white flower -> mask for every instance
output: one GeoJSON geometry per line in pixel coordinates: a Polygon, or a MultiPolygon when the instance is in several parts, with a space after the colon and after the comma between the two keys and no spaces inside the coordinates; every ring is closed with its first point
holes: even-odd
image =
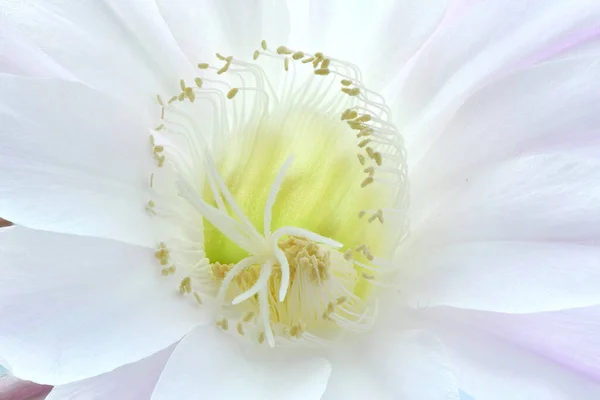
{"type": "Polygon", "coordinates": [[[191,399],[459,399],[459,387],[477,399],[590,399],[599,397],[598,313],[600,309],[599,189],[600,5],[597,1],[383,1],[369,2],[307,1],[5,1],[0,2],[0,216],[17,224],[1,231],[0,354],[16,377],[56,386],[48,398],[191,399]]]}

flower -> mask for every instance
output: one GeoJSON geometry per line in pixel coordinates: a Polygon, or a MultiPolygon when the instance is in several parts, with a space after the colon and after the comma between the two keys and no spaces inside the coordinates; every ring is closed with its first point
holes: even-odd
{"type": "Polygon", "coordinates": [[[458,399],[459,387],[478,399],[595,398],[598,392],[597,317],[599,299],[598,200],[598,46],[600,7],[592,1],[461,1],[345,3],[292,1],[254,4],[230,1],[89,1],[75,2],[3,2],[1,9],[0,113],[2,145],[0,215],[17,225],[0,230],[2,256],[0,353],[16,377],[55,386],[48,398],[237,398],[334,399],[359,398],[458,399]]]}

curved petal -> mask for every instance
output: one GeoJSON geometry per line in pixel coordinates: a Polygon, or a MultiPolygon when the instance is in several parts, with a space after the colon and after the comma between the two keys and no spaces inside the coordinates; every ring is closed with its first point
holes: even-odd
{"type": "Polygon", "coordinates": [[[51,391],[46,400],[76,400],[99,399],[140,400],[148,400],[152,394],[157,381],[167,361],[176,345],[172,345],[167,348],[136,362],[122,366],[112,371],[86,379],[68,384],[57,386],[51,391]]]}
{"type": "Polygon", "coordinates": [[[407,280],[403,291],[415,307],[429,307],[443,305],[461,308],[522,314],[526,313],[558,310],[595,305],[600,305],[600,271],[599,267],[600,247],[558,243],[510,242],[473,242],[437,248],[422,258],[410,261],[417,277],[413,280],[407,280]]]}
{"type": "Polygon", "coordinates": [[[186,336],[177,346],[157,384],[152,399],[157,400],[178,398],[184,400],[202,398],[220,400],[243,398],[249,400],[279,399],[294,400],[317,400],[321,398],[331,371],[331,367],[328,361],[320,358],[310,358],[288,359],[276,361],[245,357],[243,347],[231,337],[213,327],[202,327],[196,329],[186,336]]]}
{"type": "Polygon", "coordinates": [[[432,196],[432,192],[438,193],[464,183],[479,169],[510,157],[518,156],[524,153],[539,153],[550,150],[568,150],[599,142],[600,118],[596,106],[600,101],[600,83],[597,78],[600,73],[600,46],[598,54],[578,56],[546,63],[510,74],[493,82],[469,98],[447,124],[439,131],[439,135],[421,159],[415,162],[411,172],[414,194],[419,197],[415,204],[432,196]]]}
{"type": "Polygon", "coordinates": [[[8,375],[0,376],[0,398],[12,400],[31,400],[44,399],[53,387],[46,385],[41,385],[28,381],[24,381],[8,375]]]}
{"type": "MultiPolygon", "coordinates": [[[[600,397],[600,384],[581,374],[568,369],[554,362],[552,352],[565,354],[575,350],[581,355],[585,352],[591,352],[590,356],[578,360],[582,364],[596,355],[596,347],[587,347],[591,342],[579,343],[581,330],[574,324],[575,331],[569,329],[569,325],[538,325],[540,340],[545,335],[554,333],[543,328],[561,328],[555,334],[557,347],[547,353],[548,347],[539,352],[535,344],[530,348],[526,340],[521,341],[520,335],[531,338],[531,324],[536,325],[536,315],[508,316],[514,324],[510,328],[516,336],[509,335],[509,340],[498,339],[494,328],[501,327],[500,336],[507,332],[502,332],[502,323],[493,323],[498,315],[489,314],[483,321],[470,313],[445,308],[425,311],[436,313],[430,320],[429,325],[445,344],[461,388],[475,399],[498,400],[512,399],[510,400],[555,400],[594,399],[600,397]],[[527,324],[520,330],[520,323],[527,324]],[[487,327],[483,326],[488,323],[495,324],[487,327]],[[478,321],[484,324],[478,327],[478,321]]],[[[583,335],[596,343],[592,336],[597,336],[597,328],[592,320],[586,323],[578,319],[583,315],[574,318],[594,329],[583,335]]],[[[500,316],[500,321],[505,317],[500,316]]],[[[481,315],[486,313],[475,313],[481,315]]]]}
{"type": "Polygon", "coordinates": [[[439,193],[429,192],[430,198],[439,197],[428,204],[416,204],[417,210],[413,216],[414,230],[413,241],[423,243],[454,243],[469,240],[479,241],[490,240],[536,240],[566,241],[582,243],[597,243],[600,231],[600,144],[595,144],[576,150],[553,150],[540,154],[523,156],[506,161],[489,168],[473,170],[464,175],[461,183],[459,175],[455,178],[453,187],[439,193]]]}
{"type": "Polygon", "coordinates": [[[152,161],[150,145],[148,141],[148,122],[102,94],[79,83],[45,79],[31,79],[0,74],[0,159],[0,175],[4,178],[0,190],[0,216],[18,224],[38,229],[110,238],[141,245],[154,246],[156,241],[150,218],[143,209],[150,198],[145,192],[152,161]]]}
{"type": "Polygon", "coordinates": [[[223,0],[180,0],[176,2],[165,0],[157,0],[160,11],[177,41],[187,56],[193,63],[214,61],[215,52],[237,57],[249,59],[255,49],[259,47],[262,39],[279,42],[275,48],[279,45],[286,44],[289,28],[289,15],[284,1],[256,0],[247,1],[223,0]]]}
{"type": "Polygon", "coordinates": [[[178,284],[161,276],[152,250],[107,240],[37,231],[17,226],[0,230],[0,252],[2,260],[2,279],[0,283],[0,352],[12,374],[20,378],[53,385],[68,383],[100,374],[155,353],[178,340],[197,324],[205,322],[206,316],[197,306],[194,300],[182,299],[177,290],[178,284]]]}
{"type": "Polygon", "coordinates": [[[344,352],[332,357],[333,370],[331,379],[323,400],[329,400],[366,397],[384,400],[399,399],[422,400],[459,400],[459,393],[455,378],[452,372],[443,344],[431,332],[416,330],[394,331],[389,330],[374,334],[362,342],[361,346],[354,346],[350,349],[346,348],[344,352]]]}
{"type": "MultiPolygon", "coordinates": [[[[490,81],[511,71],[544,61],[544,57],[536,55],[568,37],[578,35],[580,31],[592,31],[597,39],[600,35],[600,28],[597,22],[600,15],[600,4],[585,0],[578,0],[568,3],[531,0],[504,2],[477,2],[464,13],[439,29],[391,86],[387,94],[392,102],[407,135],[407,143],[412,160],[418,160],[436,138],[439,130],[469,96],[490,81]]],[[[574,41],[570,46],[578,46],[580,42],[574,41]]],[[[551,51],[549,57],[555,57],[551,51]]]]}
{"type": "Polygon", "coordinates": [[[55,61],[32,43],[28,39],[12,28],[5,22],[0,28],[0,73],[4,73],[36,77],[60,78],[70,80],[76,80],[75,76],[56,63],[55,61]]]}
{"type": "Polygon", "coordinates": [[[128,106],[146,112],[151,100],[156,93],[173,91],[177,88],[182,68],[189,67],[163,22],[153,1],[144,0],[135,2],[135,7],[129,2],[85,0],[74,2],[51,0],[41,2],[18,2],[2,0],[0,4],[0,24],[10,24],[62,67],[70,72],[80,80],[125,102],[128,106]]]}

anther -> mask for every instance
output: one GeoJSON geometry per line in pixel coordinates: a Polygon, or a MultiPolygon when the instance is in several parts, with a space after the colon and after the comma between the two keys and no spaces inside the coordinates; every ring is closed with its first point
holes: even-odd
{"type": "Polygon", "coordinates": [[[169,99],[168,104],[170,104],[177,100],[178,98],[177,96],[173,96],[169,99]]]}
{"type": "Polygon", "coordinates": [[[313,57],[309,57],[307,58],[303,60],[302,59],[302,63],[306,64],[307,63],[314,61],[315,58],[313,57]]]}
{"type": "Polygon", "coordinates": [[[257,50],[255,50],[253,54],[253,60],[257,60],[260,54],[261,53],[257,50]]]}
{"type": "Polygon", "coordinates": [[[265,338],[265,333],[263,332],[261,332],[258,337],[258,343],[261,344],[264,342],[265,338]]]}
{"type": "Polygon", "coordinates": [[[159,131],[163,129],[164,128],[164,124],[162,123],[160,124],[153,130],[158,131],[159,131]]]}
{"type": "Polygon", "coordinates": [[[198,292],[194,292],[193,295],[196,301],[199,305],[203,305],[203,302],[201,297],[198,292]]]}
{"type": "Polygon", "coordinates": [[[255,315],[255,313],[250,311],[251,312],[249,312],[244,316],[243,321],[245,322],[249,322],[255,315]]]}
{"type": "Polygon", "coordinates": [[[291,50],[284,46],[279,46],[276,51],[277,51],[277,53],[281,55],[285,55],[292,54],[292,50],[291,50]]]}
{"type": "Polygon", "coordinates": [[[196,66],[200,69],[208,69],[209,65],[208,63],[200,63],[196,66]]]}
{"type": "Polygon", "coordinates": [[[370,166],[368,167],[363,170],[364,172],[369,174],[369,176],[373,176],[375,171],[373,166],[370,166]]]}
{"type": "Polygon", "coordinates": [[[365,157],[361,154],[357,154],[358,159],[361,165],[365,165],[365,161],[366,161],[365,157]]]}
{"type": "Polygon", "coordinates": [[[348,249],[345,253],[344,251],[344,259],[347,261],[352,261],[353,259],[352,254],[352,250],[348,249]]]}
{"type": "Polygon", "coordinates": [[[356,118],[357,114],[356,110],[348,109],[342,113],[341,118],[343,120],[350,120],[356,118]]]}
{"type": "Polygon", "coordinates": [[[375,161],[378,166],[381,166],[382,164],[382,158],[381,153],[377,152],[373,152],[371,156],[371,158],[375,161]]]}
{"type": "Polygon", "coordinates": [[[298,60],[304,57],[304,53],[300,51],[298,51],[292,54],[292,58],[295,60],[298,60]]]}
{"type": "Polygon", "coordinates": [[[381,209],[379,209],[378,211],[371,216],[368,220],[369,223],[373,222],[376,218],[377,219],[382,223],[384,222],[383,213],[381,209]]]}
{"type": "Polygon", "coordinates": [[[181,79],[180,82],[180,87],[182,91],[185,91],[186,87],[185,83],[183,79],[181,79]]]}
{"type": "Polygon", "coordinates": [[[350,88],[344,87],[340,90],[344,93],[349,95],[350,96],[356,96],[360,94],[360,89],[358,88],[350,88]]]}
{"type": "Polygon", "coordinates": [[[179,94],[177,99],[181,102],[182,101],[185,99],[185,95],[183,92],[179,94]]]}
{"type": "Polygon", "coordinates": [[[320,68],[318,69],[317,69],[313,72],[317,75],[328,75],[330,72],[331,71],[327,68],[320,68]]]}
{"type": "Polygon", "coordinates": [[[286,72],[289,70],[289,59],[286,57],[284,60],[284,68],[286,72]]]}
{"type": "Polygon", "coordinates": [[[352,81],[347,79],[343,79],[342,78],[341,83],[344,86],[348,86],[352,84],[352,81]]]}
{"type": "Polygon", "coordinates": [[[261,46],[263,50],[267,50],[267,42],[264,40],[261,41],[261,46]]]}
{"type": "Polygon", "coordinates": [[[157,100],[159,104],[159,105],[164,106],[163,100],[162,99],[160,95],[157,95],[157,100]]]}
{"type": "Polygon", "coordinates": [[[216,325],[222,329],[222,330],[227,331],[228,329],[228,320],[225,318],[224,318],[219,321],[216,322],[216,325]]]}
{"type": "Polygon", "coordinates": [[[321,64],[321,68],[328,68],[330,64],[330,59],[324,59],[321,64]]]}
{"type": "Polygon", "coordinates": [[[371,142],[371,139],[366,139],[362,141],[357,145],[361,148],[365,147],[365,146],[371,142]]]}
{"type": "Polygon", "coordinates": [[[361,184],[362,189],[363,188],[370,184],[374,182],[374,180],[372,176],[368,176],[361,184]]]}
{"type": "Polygon", "coordinates": [[[222,74],[228,70],[231,64],[231,62],[229,59],[222,68],[217,71],[217,74],[222,74]]]}
{"type": "Polygon", "coordinates": [[[155,204],[155,202],[151,200],[149,200],[145,208],[146,212],[151,215],[156,215],[156,211],[154,210],[155,204]]]}
{"type": "Polygon", "coordinates": [[[240,322],[238,322],[237,327],[237,332],[242,336],[244,335],[244,331],[243,324],[240,322]]]}
{"type": "Polygon", "coordinates": [[[367,114],[364,114],[357,118],[356,121],[365,122],[367,122],[371,120],[371,115],[367,114]]]}
{"type": "Polygon", "coordinates": [[[232,88],[227,94],[227,98],[229,99],[233,99],[237,94],[239,90],[238,88],[232,88]]]}
{"type": "Polygon", "coordinates": [[[202,88],[203,82],[201,78],[197,77],[194,80],[196,85],[198,88],[202,88]]]}

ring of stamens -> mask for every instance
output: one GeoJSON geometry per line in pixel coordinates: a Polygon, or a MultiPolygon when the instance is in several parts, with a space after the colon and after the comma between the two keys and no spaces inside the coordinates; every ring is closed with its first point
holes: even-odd
{"type": "Polygon", "coordinates": [[[294,158],[290,155],[281,166],[272,182],[264,206],[261,232],[236,201],[221,173],[223,166],[218,164],[211,149],[224,147],[223,141],[239,132],[256,130],[262,125],[272,109],[293,109],[300,106],[327,114],[336,113],[355,135],[356,157],[364,176],[357,185],[366,190],[376,184],[389,186],[393,206],[356,210],[353,216],[367,224],[384,223],[384,216],[394,218],[400,241],[407,233],[406,210],[408,206],[405,154],[401,138],[390,120],[390,111],[381,97],[363,86],[360,71],[354,65],[317,53],[313,54],[281,46],[272,51],[263,40],[253,58],[283,59],[284,77],[280,96],[262,69],[255,64],[217,54],[217,64],[201,63],[197,66],[204,74],[193,79],[193,86],[180,80],[180,93],[165,101],[159,95],[160,122],[150,136],[151,153],[158,169],[150,175],[149,185],[159,196],[145,204],[148,215],[170,219],[185,231],[184,239],[170,239],[160,243],[155,254],[161,268],[161,275],[178,279],[177,291],[183,296],[191,294],[196,304],[213,309],[216,323],[222,330],[246,337],[251,334],[258,343],[292,342],[303,341],[325,343],[347,330],[362,331],[370,328],[377,311],[377,302],[370,299],[370,287],[383,287],[382,278],[395,271],[374,253],[365,242],[354,246],[297,226],[283,226],[273,229],[272,222],[274,207],[294,158]],[[201,240],[187,239],[206,234],[202,227],[207,223],[214,227],[246,255],[231,262],[210,259],[201,240]],[[212,112],[213,137],[203,130],[185,106],[199,104],[212,112]],[[300,69],[313,67],[305,85],[295,88],[294,80],[300,69]],[[158,202],[164,193],[174,194],[171,202],[158,202]],[[231,76],[228,80],[211,79],[211,74],[231,76]],[[192,209],[200,219],[190,219],[187,213],[192,209]],[[202,187],[208,188],[210,201],[203,196],[202,187]],[[200,189],[192,183],[199,179],[205,182],[200,189]],[[229,83],[238,79],[239,87],[229,83]],[[332,90],[337,82],[340,91],[332,90]],[[230,330],[230,319],[236,328],[230,330]]]}

